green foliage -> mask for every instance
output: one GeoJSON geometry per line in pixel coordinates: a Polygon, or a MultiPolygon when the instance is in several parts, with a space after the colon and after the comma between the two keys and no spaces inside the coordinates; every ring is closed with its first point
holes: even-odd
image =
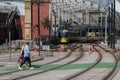
{"type": "Polygon", "coordinates": [[[44,27],[45,28],[49,28],[50,26],[50,21],[48,17],[45,17],[42,23],[42,24],[44,27]]]}

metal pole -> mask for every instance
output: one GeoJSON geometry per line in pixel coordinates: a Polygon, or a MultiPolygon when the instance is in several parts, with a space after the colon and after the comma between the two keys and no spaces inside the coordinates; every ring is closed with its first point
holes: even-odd
{"type": "Polygon", "coordinates": [[[113,13],[114,14],[113,17],[114,17],[113,22],[113,34],[114,32],[113,38],[114,36],[113,41],[113,49],[115,49],[115,35],[116,37],[115,32],[115,16],[116,12],[115,11],[115,5],[116,7],[115,3],[116,5],[115,1],[116,0],[114,0],[113,5],[114,10],[113,13]]]}
{"type": "Polygon", "coordinates": [[[50,23],[49,32],[49,36],[50,46],[51,44],[51,34],[52,30],[51,32],[52,28],[52,4],[51,2],[51,6],[50,17],[50,23]]]}
{"type": "Polygon", "coordinates": [[[111,34],[110,36],[111,30],[111,10],[109,6],[108,11],[108,28],[109,26],[108,31],[109,29],[108,34],[108,46],[112,46],[110,45],[111,41],[111,34]]]}
{"type": "Polygon", "coordinates": [[[61,27],[61,22],[62,24],[61,16],[60,14],[60,29],[61,27]]]}
{"type": "Polygon", "coordinates": [[[9,54],[10,58],[9,60],[11,63],[11,31],[10,26],[8,26],[9,28],[9,54]]]}
{"type": "Polygon", "coordinates": [[[111,46],[114,50],[115,48],[115,0],[113,0],[113,3],[111,3],[111,22],[112,20],[111,25],[111,46]]]}
{"type": "Polygon", "coordinates": [[[108,25],[107,20],[108,15],[106,13],[105,21],[106,25],[105,26],[105,44],[107,44],[107,23],[108,25]]]}
{"type": "Polygon", "coordinates": [[[54,13],[55,17],[54,21],[55,19],[55,40],[56,38],[56,30],[57,26],[56,22],[57,14],[57,7],[55,3],[55,8],[54,13]]]}
{"type": "Polygon", "coordinates": [[[41,56],[40,53],[40,0],[38,0],[38,39],[39,51],[39,56],[41,56]]]}
{"type": "Polygon", "coordinates": [[[54,19],[55,17],[54,21],[55,19],[55,27],[54,25],[55,29],[55,40],[56,38],[56,12],[54,12],[54,17],[55,15],[54,19]]]}
{"type": "MultiPolygon", "coordinates": [[[[33,10],[32,6],[33,6],[32,0],[31,1],[31,32],[33,31],[33,10]]],[[[33,34],[31,33],[31,37],[33,40],[33,34]]]]}
{"type": "Polygon", "coordinates": [[[101,41],[103,41],[103,15],[101,10],[101,25],[100,23],[101,31],[101,38],[102,36],[101,41]]]}
{"type": "Polygon", "coordinates": [[[113,36],[112,37],[113,29],[113,3],[111,3],[111,10],[110,14],[111,12],[110,21],[111,19],[110,26],[111,24],[110,30],[111,28],[110,36],[111,38],[110,40],[111,44],[110,42],[110,47],[113,48],[113,38],[112,40],[113,36]]]}

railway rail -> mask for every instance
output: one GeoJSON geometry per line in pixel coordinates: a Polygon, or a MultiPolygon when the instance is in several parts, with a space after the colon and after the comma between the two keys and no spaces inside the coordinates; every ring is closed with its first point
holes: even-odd
{"type": "Polygon", "coordinates": [[[111,51],[107,50],[99,45],[97,45],[105,51],[108,52],[112,55],[113,55],[113,56],[115,60],[115,64],[113,68],[103,79],[104,80],[112,80],[112,79],[115,75],[115,73],[116,75],[119,69],[117,68],[118,60],[118,59],[111,51]]]}
{"type": "MultiPolygon", "coordinates": [[[[12,80],[16,80],[28,77],[40,74],[50,71],[54,70],[67,65],[72,63],[78,60],[82,57],[82,54],[81,54],[74,59],[62,65],[55,67],[50,68],[50,69],[39,72],[28,75],[23,76],[19,77],[18,77],[12,80]]],[[[73,49],[75,49],[80,47],[76,47],[73,49]]],[[[71,52],[72,54],[74,50],[72,50],[71,52]]],[[[80,46],[82,47],[82,45],[80,46]]],[[[82,50],[82,48],[80,49],[82,50]]],[[[68,56],[67,58],[69,58],[68,56]]]]}
{"type": "MultiPolygon", "coordinates": [[[[21,78],[21,76],[13,79],[11,80],[15,80],[27,77],[39,74],[47,72],[53,70],[57,68],[59,68],[63,66],[67,65],[74,62],[79,59],[82,55],[79,56],[75,59],[67,63],[60,66],[55,67],[47,70],[35,73],[29,75],[23,76],[21,78]]],[[[73,50],[72,50],[68,55],[58,60],[53,61],[42,65],[41,66],[47,65],[53,63],[57,62],[66,58],[70,56],[73,50]]],[[[14,72],[4,74],[4,75],[14,73],[20,72],[18,71],[14,72]]],[[[75,47],[74,49],[78,48],[79,47],[75,47]]],[[[2,73],[1,75],[3,75],[2,73]]]]}
{"type": "MultiPolygon", "coordinates": [[[[67,75],[63,78],[62,76],[60,79],[61,80],[79,80],[83,79],[84,80],[88,80],[88,79],[80,78],[84,76],[83,75],[91,74],[92,75],[88,75],[89,79],[89,80],[112,80],[115,75],[116,75],[118,70],[120,70],[117,67],[118,61],[117,57],[114,55],[113,54],[113,53],[108,50],[107,50],[99,45],[93,45],[94,51],[97,55],[98,53],[98,59],[97,57],[95,58],[96,60],[91,64],[90,65],[88,68],[80,70],[79,72],[79,70],[76,72],[70,73],[72,74],[67,75]],[[111,61],[112,59],[114,64],[110,64],[110,66],[112,66],[111,68],[107,68],[99,70],[100,69],[95,69],[94,67],[99,63],[101,63],[105,61],[105,57],[106,59],[109,55],[111,57],[110,60],[111,61]],[[105,54],[103,52],[104,50],[105,54]],[[91,73],[94,72],[96,73],[91,73]]],[[[0,74],[5,76],[12,74],[11,76],[14,76],[14,74],[19,74],[15,77],[14,77],[9,78],[13,80],[17,80],[21,79],[19,80],[29,79],[38,75],[39,76],[44,74],[51,73],[51,71],[53,72],[55,70],[67,65],[74,63],[77,64],[75,63],[81,60],[82,61],[81,57],[82,58],[84,58],[83,56],[83,46],[81,45],[77,46],[79,45],[74,44],[72,47],[74,48],[67,54],[61,58],[51,61],[48,62],[41,65],[40,67],[43,67],[49,64],[55,63],[53,64],[55,64],[63,61],[63,62],[66,62],[62,64],[54,67],[51,67],[46,70],[34,72],[28,73],[26,75],[22,75],[19,73],[23,73],[27,70],[12,72],[0,74]],[[71,55],[71,59],[73,55],[72,55],[74,50],[78,49],[76,48],[80,48],[81,54],[77,55],[77,57],[75,57],[72,59],[69,60],[71,61],[67,61],[68,60],[67,57],[68,59],[71,55]],[[64,61],[65,60],[65,58],[67,62],[64,61]]],[[[89,56],[91,55],[89,54],[88,54],[89,56]]],[[[69,46],[71,46],[70,44],[69,46]]],[[[84,60],[86,59],[82,59],[84,60]]]]}
{"type": "Polygon", "coordinates": [[[74,73],[74,74],[64,78],[65,79],[60,79],[63,80],[70,80],[86,72],[95,66],[100,62],[102,58],[102,54],[95,48],[94,48],[99,54],[98,53],[98,57],[94,63],[94,64],[87,68],[87,69],[80,71],[76,73],[74,73]]]}
{"type": "MultiPolygon", "coordinates": [[[[88,79],[88,78],[83,78],[81,78],[86,76],[81,76],[81,75],[89,73],[88,74],[92,73],[90,72],[94,72],[94,71],[93,67],[96,66],[97,63],[98,65],[99,61],[100,63],[103,57],[103,55],[97,48],[96,49],[94,45],[94,50],[97,51],[97,54],[98,52],[100,57],[96,60],[98,61],[90,67],[86,69],[75,74],[74,72],[74,74],[64,78],[64,79],[61,80],[79,80],[83,79],[84,80],[88,80],[88,79]]],[[[116,57],[116,56],[113,55],[113,53],[112,53],[109,51],[98,45],[95,46],[97,46],[104,50],[105,51],[106,51],[111,55],[112,55],[112,56],[114,59],[115,64],[111,66],[113,66],[113,68],[111,69],[107,69],[103,72],[104,74],[106,70],[108,73],[101,77],[101,75],[99,79],[99,77],[94,79],[93,76],[91,78],[90,76],[89,79],[90,80],[112,80],[112,79],[115,75],[117,72],[115,71],[118,71],[117,66],[118,61],[116,57]]],[[[95,73],[94,77],[98,76],[99,74],[98,75],[96,74],[95,73]]]]}
{"type": "MultiPolygon", "coordinates": [[[[71,52],[68,53],[68,54],[59,59],[46,63],[40,66],[42,66],[46,65],[60,61],[70,56],[71,54],[71,52]]],[[[0,75],[4,75],[13,73],[22,71],[23,70],[19,70],[10,72],[1,73],[0,75]]],[[[39,59],[37,60],[31,61],[34,62],[39,61],[39,59]]]]}

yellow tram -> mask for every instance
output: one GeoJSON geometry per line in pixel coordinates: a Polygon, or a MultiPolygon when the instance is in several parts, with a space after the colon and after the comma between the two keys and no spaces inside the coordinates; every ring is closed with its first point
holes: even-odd
{"type": "Polygon", "coordinates": [[[63,30],[59,33],[60,39],[60,43],[68,43],[68,30],[63,30]]]}

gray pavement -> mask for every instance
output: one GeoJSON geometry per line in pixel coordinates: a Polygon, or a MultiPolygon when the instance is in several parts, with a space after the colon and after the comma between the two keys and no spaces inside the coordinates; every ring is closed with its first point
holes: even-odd
{"type": "MultiPolygon", "coordinates": [[[[76,68],[76,69],[58,70],[60,69],[56,70],[55,70],[41,74],[40,74],[26,78],[20,80],[61,80],[68,76],[69,76],[77,72],[86,69],[84,68],[76,68]]],[[[41,53],[44,58],[44,60],[40,60],[36,62],[32,62],[32,65],[42,65],[52,61],[56,60],[65,56],[69,53],[65,52],[53,52],[53,55],[48,55],[51,54],[49,51],[41,51],[41,53]]],[[[81,78],[76,80],[100,80],[100,79],[103,75],[107,74],[107,73],[109,69],[105,68],[93,68],[92,71],[90,71],[83,76],[84,77],[78,77],[81,78]],[[99,75],[99,77],[96,76],[99,75]]],[[[89,52],[84,52],[84,56],[80,59],[77,61],[73,63],[72,64],[72,65],[77,64],[83,64],[94,63],[98,56],[99,55],[95,52],[93,52],[89,54],[89,52]]],[[[80,54],[79,52],[74,52],[74,54],[73,54],[68,58],[64,60],[60,61],[56,63],[52,63],[51,65],[62,64],[64,64],[72,60],[80,54]]],[[[102,53],[104,58],[103,59],[101,62],[104,63],[111,63],[113,62],[113,58],[108,53],[104,52],[102,53]]],[[[19,73],[15,74],[11,74],[13,75],[20,76],[28,74],[35,73],[43,70],[26,70],[28,71],[23,71],[19,73]]],[[[2,76],[1,75],[0,80],[11,80],[9,79],[13,80],[11,79],[15,77],[13,76],[10,75],[6,76],[2,76]]],[[[30,59],[34,60],[40,58],[38,55],[40,53],[36,52],[32,52],[33,57],[30,59]]],[[[120,70],[117,75],[112,79],[115,80],[119,80],[120,78],[119,76],[120,72],[120,70]]],[[[84,45],[84,48],[87,50],[88,49],[88,45],[86,45],[87,47],[86,49],[84,45]]],[[[10,62],[12,63],[16,64],[16,63],[15,59],[14,62],[10,62]]],[[[11,64],[9,65],[13,65],[13,66],[15,65],[11,64]]],[[[5,63],[8,64],[9,62],[5,63]]],[[[18,54],[15,55],[18,56],[18,54]]],[[[0,69],[2,69],[1,67],[0,69]]],[[[1,71],[0,73],[2,73],[1,71]]]]}

